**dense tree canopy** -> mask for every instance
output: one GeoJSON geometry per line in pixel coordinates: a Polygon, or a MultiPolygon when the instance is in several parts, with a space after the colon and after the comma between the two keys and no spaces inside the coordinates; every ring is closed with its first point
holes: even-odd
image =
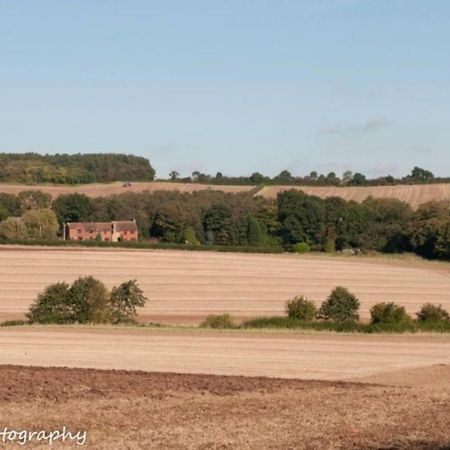
{"type": "Polygon", "coordinates": [[[90,198],[81,194],[62,195],[53,201],[50,208],[35,208],[46,204],[47,198],[35,193],[17,196],[4,194],[0,196],[0,239],[18,240],[27,239],[55,239],[58,226],[60,231],[63,223],[70,221],[88,221],[136,220],[139,230],[140,239],[156,238],[162,242],[181,244],[234,246],[275,247],[291,251],[310,250],[332,252],[355,248],[362,251],[397,252],[411,251],[428,258],[450,259],[450,202],[435,201],[424,204],[415,212],[408,204],[394,199],[375,199],[370,197],[361,203],[334,197],[322,199],[294,189],[279,194],[276,200],[270,200],[249,192],[232,194],[213,190],[205,190],[189,193],[174,191],[149,191],[138,193],[129,192],[107,197],[90,198]]]}
{"type": "Polygon", "coordinates": [[[0,153],[0,182],[8,182],[32,184],[45,183],[68,184],[121,181],[150,181],[154,179],[155,172],[147,159],[131,155],[119,154],[78,154],[70,155],[66,154],[44,155],[33,153],[16,154],[0,153]]]}

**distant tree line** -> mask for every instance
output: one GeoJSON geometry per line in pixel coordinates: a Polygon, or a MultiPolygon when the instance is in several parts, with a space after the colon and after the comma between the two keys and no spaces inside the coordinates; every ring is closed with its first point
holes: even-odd
{"type": "Polygon", "coordinates": [[[394,199],[376,199],[369,197],[362,204],[337,197],[322,199],[294,189],[279,194],[276,201],[247,193],[234,194],[211,190],[183,193],[176,191],[163,191],[135,193],[129,192],[107,197],[90,198],[82,194],[64,194],[52,201],[50,196],[39,191],[25,191],[18,195],[0,194],[0,239],[54,239],[64,222],[126,220],[135,219],[139,228],[140,239],[156,238],[159,242],[209,246],[247,246],[271,248],[283,248],[288,251],[319,251],[332,252],[352,249],[356,251],[401,252],[413,252],[428,258],[450,259],[450,203],[446,201],[434,201],[423,204],[414,212],[407,203],[394,199]]]}
{"type": "Polygon", "coordinates": [[[387,185],[410,184],[426,184],[450,182],[450,178],[443,178],[435,177],[433,173],[419,167],[414,167],[410,174],[400,178],[396,178],[390,175],[369,179],[363,173],[348,171],[344,172],[340,178],[334,171],[323,175],[313,170],[309,175],[303,176],[294,176],[287,170],[283,170],[277,175],[273,177],[266,176],[258,172],[254,172],[249,176],[227,176],[218,171],[215,176],[196,171],[192,172],[191,176],[182,178],[176,170],[169,173],[169,179],[174,182],[195,183],[221,185],[286,185],[331,186],[372,186],[387,185]]]}
{"type": "MultiPolygon", "coordinates": [[[[82,184],[99,182],[104,183],[118,181],[151,181],[155,179],[155,171],[146,158],[132,155],[120,154],[53,154],[55,155],[32,153],[0,153],[0,182],[31,184],[47,183],[58,184],[82,184]]],[[[220,172],[212,175],[197,171],[192,172],[191,176],[182,177],[178,171],[172,170],[169,174],[169,180],[173,182],[194,183],[221,185],[300,185],[323,186],[368,186],[410,184],[425,184],[450,182],[450,178],[435,177],[432,172],[415,166],[409,175],[399,178],[389,175],[370,179],[360,172],[345,171],[340,177],[334,172],[323,174],[313,171],[307,176],[296,176],[287,170],[281,171],[278,175],[271,177],[255,172],[248,176],[228,176],[220,172]]]]}
{"type": "Polygon", "coordinates": [[[70,155],[66,154],[44,155],[33,153],[16,154],[12,153],[0,153],[0,182],[32,184],[46,183],[61,184],[75,184],[101,182],[126,181],[152,181],[156,173],[147,159],[131,155],[119,154],[78,154],[70,155]]]}

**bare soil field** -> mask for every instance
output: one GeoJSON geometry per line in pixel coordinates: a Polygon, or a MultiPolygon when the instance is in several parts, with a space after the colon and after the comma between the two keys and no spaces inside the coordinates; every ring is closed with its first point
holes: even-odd
{"type": "Polygon", "coordinates": [[[372,258],[315,256],[250,254],[207,252],[64,248],[0,246],[0,320],[21,318],[40,291],[52,282],[63,281],[71,282],[79,276],[91,275],[100,279],[110,287],[128,279],[137,279],[150,300],[141,313],[140,320],[166,323],[197,324],[209,314],[228,312],[237,318],[284,314],[285,302],[296,295],[306,295],[320,304],[335,286],[342,285],[353,291],[361,300],[361,316],[367,319],[371,305],[381,301],[393,301],[403,305],[413,314],[426,302],[439,303],[450,310],[450,266],[444,263],[436,264],[414,260],[390,260],[386,258],[372,258]]]}
{"type": "MultiPolygon", "coordinates": [[[[370,196],[377,198],[394,198],[407,202],[414,208],[425,202],[432,200],[450,200],[450,183],[440,184],[355,187],[331,187],[309,186],[265,186],[255,194],[274,199],[278,193],[290,189],[299,189],[311,195],[315,195],[324,198],[334,196],[341,197],[347,200],[354,200],[360,202],[370,196]]],[[[76,185],[72,186],[66,185],[40,185],[0,184],[0,192],[17,194],[24,190],[37,189],[50,194],[54,197],[62,194],[73,193],[83,193],[91,197],[108,196],[128,192],[136,192],[166,190],[176,190],[182,192],[192,192],[200,190],[218,190],[231,193],[252,191],[256,186],[209,185],[194,183],[175,183],[160,181],[153,182],[134,182],[131,187],[124,187],[122,183],[76,185]]]]}
{"type": "MultiPolygon", "coordinates": [[[[450,448],[450,384],[441,382],[450,378],[450,366],[444,366],[395,372],[395,384],[379,379],[375,385],[370,379],[360,383],[215,376],[56,368],[35,368],[15,366],[0,366],[0,423],[11,430],[59,430],[64,426],[74,432],[87,432],[86,448],[93,449],[277,449],[325,449],[405,449],[442,450],[450,448]]],[[[51,448],[81,448],[76,445],[56,445],[51,448]]],[[[34,444],[24,448],[48,448],[48,443],[41,446],[34,444]]]]}

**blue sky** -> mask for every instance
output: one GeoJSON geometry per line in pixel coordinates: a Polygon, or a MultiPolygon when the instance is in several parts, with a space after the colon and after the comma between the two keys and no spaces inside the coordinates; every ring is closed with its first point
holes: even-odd
{"type": "Polygon", "coordinates": [[[0,0],[0,152],[125,152],[149,157],[161,178],[174,168],[187,175],[196,170],[237,175],[259,171],[273,176],[284,168],[299,176],[314,170],[321,172],[352,170],[375,176],[384,174],[403,175],[416,165],[431,169],[437,174],[450,176],[450,6],[449,0],[193,0],[187,1],[115,0],[0,0]]]}

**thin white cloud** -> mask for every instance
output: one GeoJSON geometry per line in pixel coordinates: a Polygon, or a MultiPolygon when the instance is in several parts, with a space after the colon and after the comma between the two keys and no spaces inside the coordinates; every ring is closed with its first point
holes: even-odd
{"type": "Polygon", "coordinates": [[[417,144],[419,145],[413,145],[408,148],[408,152],[419,154],[430,154],[433,152],[432,148],[426,145],[421,145],[417,144]]]}
{"type": "Polygon", "coordinates": [[[386,118],[378,117],[380,118],[371,118],[362,123],[356,124],[336,124],[332,126],[326,127],[319,130],[319,134],[324,135],[335,135],[349,137],[356,136],[361,137],[383,129],[388,128],[394,125],[394,122],[386,118]]]}

